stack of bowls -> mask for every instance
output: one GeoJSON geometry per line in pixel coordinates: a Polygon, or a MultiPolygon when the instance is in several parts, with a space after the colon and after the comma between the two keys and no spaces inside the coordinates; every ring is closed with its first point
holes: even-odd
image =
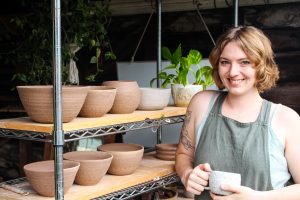
{"type": "Polygon", "coordinates": [[[155,156],[159,159],[164,160],[175,161],[175,157],[177,146],[178,144],[163,143],[161,144],[156,144],[155,149],[156,147],[156,152],[155,156]]]}

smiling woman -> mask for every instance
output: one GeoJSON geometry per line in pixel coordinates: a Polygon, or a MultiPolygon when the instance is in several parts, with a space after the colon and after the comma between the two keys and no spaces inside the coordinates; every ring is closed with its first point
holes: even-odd
{"type": "Polygon", "coordinates": [[[196,200],[209,199],[221,199],[225,198],[204,190],[208,183],[211,170],[227,171],[241,174],[242,179],[241,186],[235,186],[225,182],[220,189],[232,192],[229,199],[261,199],[265,196],[269,199],[297,199],[300,195],[300,178],[299,174],[300,160],[298,153],[300,149],[300,132],[298,126],[300,118],[296,112],[287,106],[273,103],[262,98],[260,94],[264,91],[274,86],[278,78],[278,69],[274,59],[270,41],[261,30],[251,26],[242,26],[228,29],[218,40],[210,55],[209,59],[213,67],[213,78],[220,89],[226,88],[226,92],[206,91],[200,92],[193,98],[188,107],[184,123],[182,128],[180,141],[176,153],[176,170],[187,190],[196,195],[196,200]]]}

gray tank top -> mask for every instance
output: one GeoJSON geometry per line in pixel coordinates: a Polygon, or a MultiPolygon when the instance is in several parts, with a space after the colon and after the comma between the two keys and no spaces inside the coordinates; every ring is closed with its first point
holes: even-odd
{"type": "MultiPolygon", "coordinates": [[[[210,163],[212,169],[215,170],[240,173],[242,177],[242,185],[249,187],[255,190],[264,191],[273,189],[271,184],[270,167],[268,143],[268,124],[271,106],[271,102],[264,100],[259,116],[255,122],[247,123],[242,123],[224,116],[221,113],[222,104],[228,92],[223,92],[218,97],[213,106],[211,111],[208,116],[203,128],[196,151],[194,165],[196,166],[202,163],[210,163]]],[[[208,191],[204,191],[200,196],[196,196],[196,199],[201,200],[211,199],[208,191]]]]}

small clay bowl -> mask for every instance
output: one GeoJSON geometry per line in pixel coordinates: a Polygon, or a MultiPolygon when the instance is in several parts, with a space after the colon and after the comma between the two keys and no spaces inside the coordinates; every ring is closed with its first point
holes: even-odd
{"type": "Polygon", "coordinates": [[[155,150],[166,151],[176,151],[177,147],[178,144],[164,143],[160,143],[162,144],[156,144],[155,148],[157,149],[155,150]]]}
{"type": "Polygon", "coordinates": [[[69,160],[75,161],[80,163],[80,166],[75,179],[75,183],[79,185],[94,185],[98,183],[103,178],[107,171],[110,165],[113,158],[113,157],[110,153],[97,151],[75,151],[73,152],[69,152],[64,154],[63,157],[64,159],[69,160]]]}
{"type": "Polygon", "coordinates": [[[136,144],[116,143],[109,143],[111,144],[106,144],[102,145],[97,148],[99,151],[103,151],[111,153],[113,155],[113,159],[108,171],[109,174],[118,175],[127,175],[131,174],[138,168],[143,156],[144,151],[144,147],[140,145],[136,144]]]}
{"type": "Polygon", "coordinates": [[[84,117],[100,117],[109,112],[112,107],[114,102],[117,89],[113,87],[105,86],[89,86],[89,89],[84,103],[80,111],[79,116],[84,117]]]}
{"type": "MultiPolygon", "coordinates": [[[[28,164],[24,166],[24,171],[28,181],[35,191],[42,196],[51,197],[55,196],[54,169],[54,162],[53,160],[49,160],[47,161],[41,161],[28,164]]],[[[73,183],[77,172],[79,168],[80,164],[80,163],[73,161],[63,160],[63,165],[64,193],[65,193],[69,190],[73,183]]]]}
{"type": "Polygon", "coordinates": [[[139,105],[137,109],[140,110],[160,110],[166,107],[168,104],[171,94],[171,90],[169,87],[168,89],[162,88],[140,88],[141,92],[141,99],[139,105]]]}

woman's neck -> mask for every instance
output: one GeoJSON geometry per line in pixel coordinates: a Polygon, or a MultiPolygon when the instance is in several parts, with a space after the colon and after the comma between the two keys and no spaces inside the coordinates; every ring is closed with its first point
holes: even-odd
{"type": "Polygon", "coordinates": [[[252,122],[256,120],[259,115],[262,105],[263,100],[259,94],[258,91],[254,91],[250,93],[248,93],[244,95],[236,95],[229,93],[226,97],[223,103],[222,108],[222,113],[223,115],[241,122],[252,122]]]}

